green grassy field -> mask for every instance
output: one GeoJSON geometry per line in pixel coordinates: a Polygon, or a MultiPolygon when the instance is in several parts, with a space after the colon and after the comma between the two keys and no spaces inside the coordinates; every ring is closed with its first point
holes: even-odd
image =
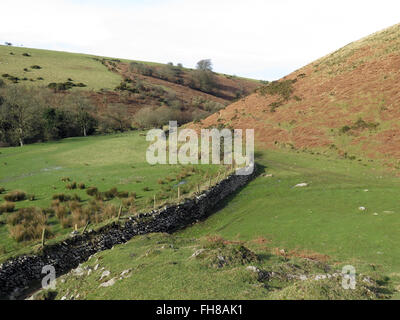
{"type": "Polygon", "coordinates": [[[341,285],[341,277],[315,281],[315,275],[334,273],[336,269],[320,262],[298,258],[290,258],[271,254],[268,248],[263,245],[254,243],[225,243],[221,240],[212,238],[192,239],[162,234],[153,234],[137,237],[125,244],[116,246],[111,250],[95,254],[90,260],[71,272],[58,278],[55,291],[41,291],[34,296],[36,300],[56,294],[56,299],[196,299],[363,299],[385,298],[392,290],[384,286],[382,280],[378,280],[379,284],[372,280],[368,285],[362,282],[357,286],[356,290],[344,290],[341,285]],[[247,268],[256,266],[259,270],[276,273],[269,278],[261,276],[247,268]],[[289,277],[307,276],[308,280],[294,280],[289,277]],[[111,286],[106,285],[111,282],[111,286]]]}
{"type": "Polygon", "coordinates": [[[226,203],[225,207],[206,221],[182,232],[182,236],[198,237],[210,234],[217,234],[228,239],[249,240],[259,237],[265,237],[272,245],[290,249],[306,249],[325,254],[338,261],[356,262],[366,262],[382,268],[386,272],[400,273],[400,252],[398,248],[398,232],[400,225],[400,204],[398,200],[398,193],[400,188],[399,179],[392,174],[384,171],[372,163],[338,159],[300,153],[268,151],[260,153],[258,161],[273,177],[259,177],[253,181],[236,196],[226,203]],[[309,183],[307,188],[292,188],[299,183],[309,183]],[[359,207],[365,207],[366,211],[361,211],[359,207]]]}
{"type": "MultiPolygon", "coordinates": [[[[114,89],[121,81],[121,77],[117,74],[111,72],[98,61],[94,60],[97,56],[56,51],[15,47],[11,47],[0,45],[0,75],[7,74],[21,79],[20,83],[46,86],[50,83],[55,82],[67,82],[69,77],[76,83],[83,83],[88,87],[82,88],[85,90],[114,89]],[[30,68],[35,65],[39,65],[42,69],[36,69],[30,68]],[[28,53],[31,57],[23,56],[24,53],[28,53]],[[37,80],[41,77],[44,80],[37,80]],[[21,80],[26,77],[28,80],[21,80]],[[24,71],[25,67],[28,71],[24,71]]],[[[78,90],[78,87],[73,90],[78,90]]]]}
{"type": "MultiPolygon", "coordinates": [[[[35,195],[36,201],[27,200],[16,203],[16,209],[34,206],[42,208],[46,208],[50,206],[53,194],[79,195],[84,205],[92,198],[86,194],[87,186],[97,187],[102,192],[115,187],[120,191],[136,192],[137,198],[135,205],[137,210],[149,210],[153,205],[153,199],[156,194],[156,204],[161,204],[166,201],[173,201],[172,197],[177,197],[178,182],[185,182],[180,186],[182,196],[188,196],[185,192],[197,191],[197,183],[203,184],[205,174],[214,175],[219,168],[215,166],[201,165],[195,166],[195,172],[187,173],[184,178],[176,177],[187,169],[180,165],[165,165],[153,166],[148,164],[146,160],[146,150],[149,144],[145,138],[145,134],[141,132],[134,132],[114,135],[71,138],[53,142],[28,145],[23,147],[5,148],[0,149],[0,186],[7,190],[0,197],[0,204],[4,202],[4,194],[14,190],[21,190],[35,195]],[[71,182],[84,183],[86,187],[83,191],[78,189],[66,190],[67,183],[60,180],[67,176],[71,182]]],[[[18,243],[9,236],[7,225],[0,223],[0,244],[4,254],[1,259],[14,254],[20,249],[33,243],[18,243]]],[[[52,217],[50,221],[52,230],[57,234],[68,234],[72,229],[61,229],[56,217],[52,217]]],[[[6,223],[7,217],[14,213],[5,213],[0,216],[0,221],[6,223]]],[[[114,199],[109,201],[117,206],[121,204],[121,199],[114,199]]]]}
{"type": "MultiPolygon", "coordinates": [[[[399,178],[376,163],[279,150],[257,152],[256,160],[260,170],[273,176],[261,175],[223,203],[218,211],[206,220],[182,231],[171,237],[163,236],[139,237],[124,245],[97,255],[101,265],[111,270],[114,277],[126,269],[135,270],[130,278],[120,281],[108,288],[99,288],[99,271],[90,277],[79,277],[69,274],[66,282],[60,285],[58,298],[78,290],[82,298],[97,299],[219,298],[267,299],[282,298],[368,298],[362,288],[351,294],[343,291],[335,281],[317,282],[279,280],[272,291],[269,283],[261,283],[244,269],[246,265],[256,265],[267,270],[298,265],[298,271],[310,274],[321,272],[326,262],[336,271],[346,264],[354,265],[358,273],[368,274],[381,279],[379,283],[386,283],[392,298],[399,298],[400,280],[400,252],[398,248],[398,238],[400,206],[398,202],[399,178]],[[210,268],[210,255],[203,257],[205,261],[190,258],[194,251],[203,248],[206,237],[220,237],[233,242],[241,242],[262,258],[256,261],[236,262],[221,268],[210,268]],[[161,244],[176,245],[180,250],[160,248],[161,244]],[[311,267],[307,265],[307,257],[319,263],[311,267]],[[304,182],[309,185],[300,189],[293,186],[304,182]],[[284,256],[278,254],[282,249],[284,256]]],[[[56,142],[26,146],[22,148],[3,148],[0,155],[0,184],[8,190],[21,189],[35,194],[39,200],[18,203],[19,207],[32,205],[47,206],[53,193],[64,192],[79,193],[85,202],[88,198],[83,191],[66,191],[61,176],[105,190],[115,186],[120,190],[136,191],[143,203],[162,187],[157,182],[159,177],[175,176],[182,170],[181,166],[150,166],[145,161],[145,137],[137,133],[67,139],[56,142]],[[151,192],[144,191],[143,186],[148,186],[151,192]]],[[[19,246],[7,235],[7,226],[0,227],[2,245],[9,251],[18,250],[19,246]]],[[[203,173],[215,174],[217,169],[208,166],[189,178],[195,183],[203,178],[203,173]]],[[[92,268],[93,260],[83,265],[92,268]]],[[[174,186],[178,181],[172,181],[170,185],[174,186]]]]}

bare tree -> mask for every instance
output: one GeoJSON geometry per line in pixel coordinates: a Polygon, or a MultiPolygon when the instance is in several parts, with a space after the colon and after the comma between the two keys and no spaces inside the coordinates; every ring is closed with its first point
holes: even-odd
{"type": "Polygon", "coordinates": [[[204,60],[200,60],[197,64],[196,69],[204,71],[212,71],[212,63],[210,59],[202,59],[204,60]]]}

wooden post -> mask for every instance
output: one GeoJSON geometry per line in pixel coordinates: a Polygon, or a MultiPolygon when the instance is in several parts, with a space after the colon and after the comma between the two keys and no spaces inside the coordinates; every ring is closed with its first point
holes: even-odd
{"type": "Polygon", "coordinates": [[[156,208],[156,195],[154,195],[154,211],[156,208]]]}
{"type": "Polygon", "coordinates": [[[180,188],[178,185],[178,202],[180,199],[180,188]]]}
{"type": "Polygon", "coordinates": [[[82,232],[82,234],[84,234],[89,224],[89,222],[88,220],[82,232]]]}
{"type": "Polygon", "coordinates": [[[211,186],[212,179],[210,175],[209,182],[209,189],[211,186]]]}
{"type": "Polygon", "coordinates": [[[200,193],[200,184],[197,184],[197,191],[199,195],[200,193]]]}
{"type": "Polygon", "coordinates": [[[45,232],[46,230],[44,226],[42,231],[42,235],[41,244],[43,248],[45,244],[45,232]]]}
{"type": "Polygon", "coordinates": [[[120,219],[120,218],[122,211],[122,205],[120,205],[119,212],[118,211],[117,221],[121,220],[120,219]]]}
{"type": "Polygon", "coordinates": [[[75,231],[78,231],[78,228],[76,223],[75,226],[75,231]]]}

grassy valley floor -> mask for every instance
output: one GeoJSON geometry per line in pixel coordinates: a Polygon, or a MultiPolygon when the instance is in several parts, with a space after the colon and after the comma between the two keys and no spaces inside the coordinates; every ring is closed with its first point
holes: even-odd
{"type": "Polygon", "coordinates": [[[95,259],[84,264],[85,272],[99,264],[103,270],[88,276],[77,276],[70,272],[58,286],[58,298],[76,296],[79,291],[80,298],[111,299],[257,299],[351,299],[400,298],[400,252],[398,248],[398,232],[400,225],[400,205],[398,201],[399,179],[373,162],[357,161],[328,157],[321,155],[280,151],[257,152],[257,160],[264,173],[222,204],[220,210],[206,220],[184,230],[173,236],[162,236],[138,237],[126,244],[109,251],[97,254],[95,259]],[[330,274],[341,271],[343,265],[354,265],[359,278],[356,291],[342,289],[339,279],[310,280],[317,274],[330,274]],[[264,279],[258,271],[248,271],[247,266],[254,266],[266,272],[278,272],[281,276],[264,279]],[[117,281],[111,287],[98,287],[101,283],[113,280],[117,281]],[[293,278],[293,274],[309,276],[306,281],[293,278]],[[374,285],[366,289],[369,280],[365,280],[364,275],[370,276],[374,285]],[[100,281],[101,274],[108,269],[111,274],[100,281]],[[250,249],[256,257],[242,250],[240,245],[250,249]],[[128,268],[130,277],[126,278],[120,274],[128,268]],[[301,183],[307,183],[308,187],[294,187],[301,183]],[[200,255],[191,256],[200,250],[200,255]]]}

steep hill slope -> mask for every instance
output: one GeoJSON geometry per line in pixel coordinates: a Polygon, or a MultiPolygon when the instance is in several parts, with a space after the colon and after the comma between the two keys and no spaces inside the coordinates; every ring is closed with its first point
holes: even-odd
{"type": "Polygon", "coordinates": [[[255,93],[233,104],[204,120],[200,126],[205,127],[213,125],[240,128],[254,128],[258,143],[264,147],[285,148],[331,153],[335,153],[352,159],[358,158],[383,159],[392,165],[397,166],[396,159],[400,159],[400,94],[399,90],[400,76],[400,24],[355,42],[296,71],[277,82],[273,82],[260,89],[255,93]]]}
{"type": "Polygon", "coordinates": [[[147,62],[133,61],[101,57],[90,55],[7,46],[0,46],[0,79],[6,84],[15,84],[47,87],[50,83],[59,84],[58,91],[70,92],[76,90],[80,90],[88,93],[100,108],[104,109],[108,104],[123,104],[130,113],[134,113],[143,107],[173,106],[180,110],[192,113],[196,108],[197,112],[195,118],[201,118],[206,116],[238,98],[251,92],[260,85],[259,81],[214,73],[214,82],[212,88],[206,91],[200,90],[193,85],[192,80],[195,70],[176,66],[147,62]],[[211,108],[206,104],[210,102],[214,103],[211,108]],[[132,64],[141,68],[132,68],[132,64]],[[151,72],[139,72],[144,70],[151,72]]]}

